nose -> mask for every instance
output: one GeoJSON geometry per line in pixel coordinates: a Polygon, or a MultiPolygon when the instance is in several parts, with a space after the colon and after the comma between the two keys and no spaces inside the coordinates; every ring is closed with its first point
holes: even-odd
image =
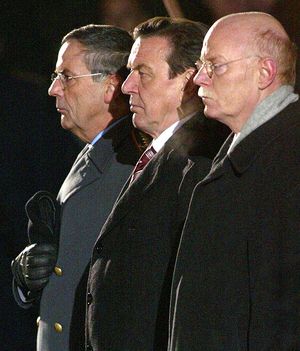
{"type": "Polygon", "coordinates": [[[54,79],[50,86],[48,90],[48,95],[56,97],[57,96],[62,96],[64,92],[62,91],[64,91],[62,83],[60,80],[61,79],[54,79]]]}
{"type": "Polygon", "coordinates": [[[134,71],[132,71],[132,73],[131,71],[124,82],[123,81],[122,88],[122,92],[129,95],[135,93],[137,93],[138,89],[137,76],[138,73],[134,71]]]}
{"type": "Polygon", "coordinates": [[[211,82],[211,78],[208,76],[207,71],[205,67],[200,68],[194,77],[193,80],[194,84],[198,85],[199,86],[206,86],[210,84],[211,82]]]}

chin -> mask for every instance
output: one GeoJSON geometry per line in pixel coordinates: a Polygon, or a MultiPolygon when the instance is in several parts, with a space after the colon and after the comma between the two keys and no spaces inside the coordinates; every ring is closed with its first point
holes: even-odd
{"type": "Polygon", "coordinates": [[[136,113],[133,113],[132,118],[132,122],[135,128],[136,127],[137,129],[136,122],[136,113]]]}
{"type": "Polygon", "coordinates": [[[219,117],[217,111],[213,110],[213,109],[206,106],[204,108],[204,115],[209,118],[213,119],[217,119],[217,121],[219,117]]]}
{"type": "Polygon", "coordinates": [[[70,130],[72,127],[72,126],[69,122],[65,115],[61,115],[61,127],[66,130],[70,130]]]}
{"type": "Polygon", "coordinates": [[[132,120],[134,127],[135,127],[142,130],[143,124],[143,119],[140,114],[134,113],[132,119],[132,120]]]}
{"type": "Polygon", "coordinates": [[[204,112],[203,110],[205,116],[210,118],[214,118],[212,110],[205,105],[204,110],[204,112]]]}

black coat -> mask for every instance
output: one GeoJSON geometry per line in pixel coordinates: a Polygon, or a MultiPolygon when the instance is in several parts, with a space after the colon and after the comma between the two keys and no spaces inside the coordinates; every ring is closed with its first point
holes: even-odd
{"type": "Polygon", "coordinates": [[[194,191],[185,225],[177,258],[172,289],[171,318],[171,328],[172,334],[169,350],[175,351],[293,351],[300,350],[300,106],[299,102],[289,105],[286,109],[254,131],[238,144],[228,157],[226,152],[231,142],[231,138],[227,141],[214,161],[210,174],[198,184],[194,191]]]}
{"type": "Polygon", "coordinates": [[[202,115],[198,115],[181,127],[168,141],[160,152],[154,156],[137,180],[135,180],[117,201],[97,240],[93,253],[88,284],[87,331],[88,350],[115,351],[135,351],[166,350],[170,283],[171,276],[168,267],[177,246],[179,227],[181,230],[189,197],[193,188],[193,182],[188,182],[184,192],[186,205],[182,204],[182,210],[178,213],[178,190],[190,155],[199,155],[198,164],[201,169],[199,177],[203,177],[208,173],[212,158],[221,143],[219,139],[207,125],[207,121],[202,115]]]}

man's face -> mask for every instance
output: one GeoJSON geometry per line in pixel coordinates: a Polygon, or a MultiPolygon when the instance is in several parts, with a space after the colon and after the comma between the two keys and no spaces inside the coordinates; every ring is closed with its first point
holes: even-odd
{"type": "Polygon", "coordinates": [[[258,57],[247,53],[246,44],[246,40],[242,34],[237,34],[228,32],[224,29],[215,28],[211,33],[210,31],[205,39],[201,54],[201,60],[207,63],[211,63],[217,67],[210,78],[205,67],[200,70],[194,78],[194,83],[200,86],[198,94],[202,99],[205,106],[204,112],[208,116],[216,119],[226,124],[237,133],[253,111],[259,100],[259,95],[258,80],[259,76],[258,63],[258,57]],[[218,68],[218,64],[223,64],[230,61],[234,61],[218,68]]]}
{"type": "MultiPolygon", "coordinates": [[[[61,126],[65,129],[70,131],[84,141],[89,142],[94,138],[99,131],[106,127],[106,122],[101,119],[103,112],[103,82],[94,82],[92,77],[84,77],[76,79],[72,79],[67,82],[65,87],[60,79],[54,80],[49,88],[49,95],[56,97],[56,107],[58,112],[61,113],[61,126]]],[[[91,73],[84,63],[84,46],[75,40],[70,40],[62,45],[59,51],[56,66],[56,73],[62,73],[69,76],[74,76],[87,74],[91,73]]]]}
{"type": "Polygon", "coordinates": [[[139,37],[135,42],[132,48],[128,63],[128,67],[132,70],[123,84],[122,91],[126,94],[130,95],[130,108],[133,113],[133,122],[136,127],[149,134],[154,138],[158,136],[166,129],[179,119],[178,110],[181,104],[185,79],[184,74],[178,75],[172,79],[169,78],[169,66],[166,60],[167,56],[170,51],[170,44],[166,38],[157,37],[143,38],[139,37]]]}

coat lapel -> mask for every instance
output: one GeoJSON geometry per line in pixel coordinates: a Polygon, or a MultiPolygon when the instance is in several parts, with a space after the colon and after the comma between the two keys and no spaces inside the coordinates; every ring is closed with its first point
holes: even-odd
{"type": "Polygon", "coordinates": [[[205,184],[218,178],[224,174],[227,166],[233,167],[235,174],[242,174],[247,171],[259,156],[270,144],[275,142],[286,129],[286,125],[290,125],[290,128],[294,128],[296,124],[300,123],[298,119],[295,119],[293,111],[295,104],[291,104],[283,111],[256,129],[246,137],[227,155],[227,151],[232,142],[233,132],[228,138],[213,162],[211,170],[207,176],[200,183],[205,184]]]}
{"type": "MultiPolygon", "coordinates": [[[[133,150],[129,150],[126,155],[126,147],[127,145],[125,141],[130,137],[132,130],[131,117],[129,116],[121,121],[109,131],[101,138],[98,141],[94,146],[88,145],[79,154],[61,188],[58,195],[58,201],[62,203],[66,202],[71,196],[100,177],[102,173],[104,173],[107,166],[109,166],[113,157],[120,158],[119,162],[131,164],[131,160],[126,157],[131,155],[135,158],[133,154],[133,150]]],[[[138,155],[138,150],[135,151],[138,155]]]]}
{"type": "Polygon", "coordinates": [[[227,157],[227,152],[232,142],[234,135],[235,134],[231,133],[224,143],[220,150],[214,159],[212,163],[211,169],[207,176],[199,183],[205,184],[210,182],[222,176],[225,172],[224,163],[227,157]]]}
{"type": "Polygon", "coordinates": [[[58,199],[60,203],[64,203],[73,195],[100,177],[112,156],[113,151],[112,146],[110,140],[101,139],[93,146],[89,145],[84,148],[77,158],[73,165],[60,190],[58,195],[58,199]]]}
{"type": "Polygon", "coordinates": [[[102,229],[100,235],[100,239],[104,236],[116,226],[117,226],[124,216],[139,204],[156,183],[163,179],[166,168],[169,158],[169,154],[163,153],[161,149],[161,151],[155,155],[145,168],[142,175],[136,179],[133,183],[128,186],[129,179],[127,183],[127,187],[115,203],[111,212],[107,220],[102,229]]]}

